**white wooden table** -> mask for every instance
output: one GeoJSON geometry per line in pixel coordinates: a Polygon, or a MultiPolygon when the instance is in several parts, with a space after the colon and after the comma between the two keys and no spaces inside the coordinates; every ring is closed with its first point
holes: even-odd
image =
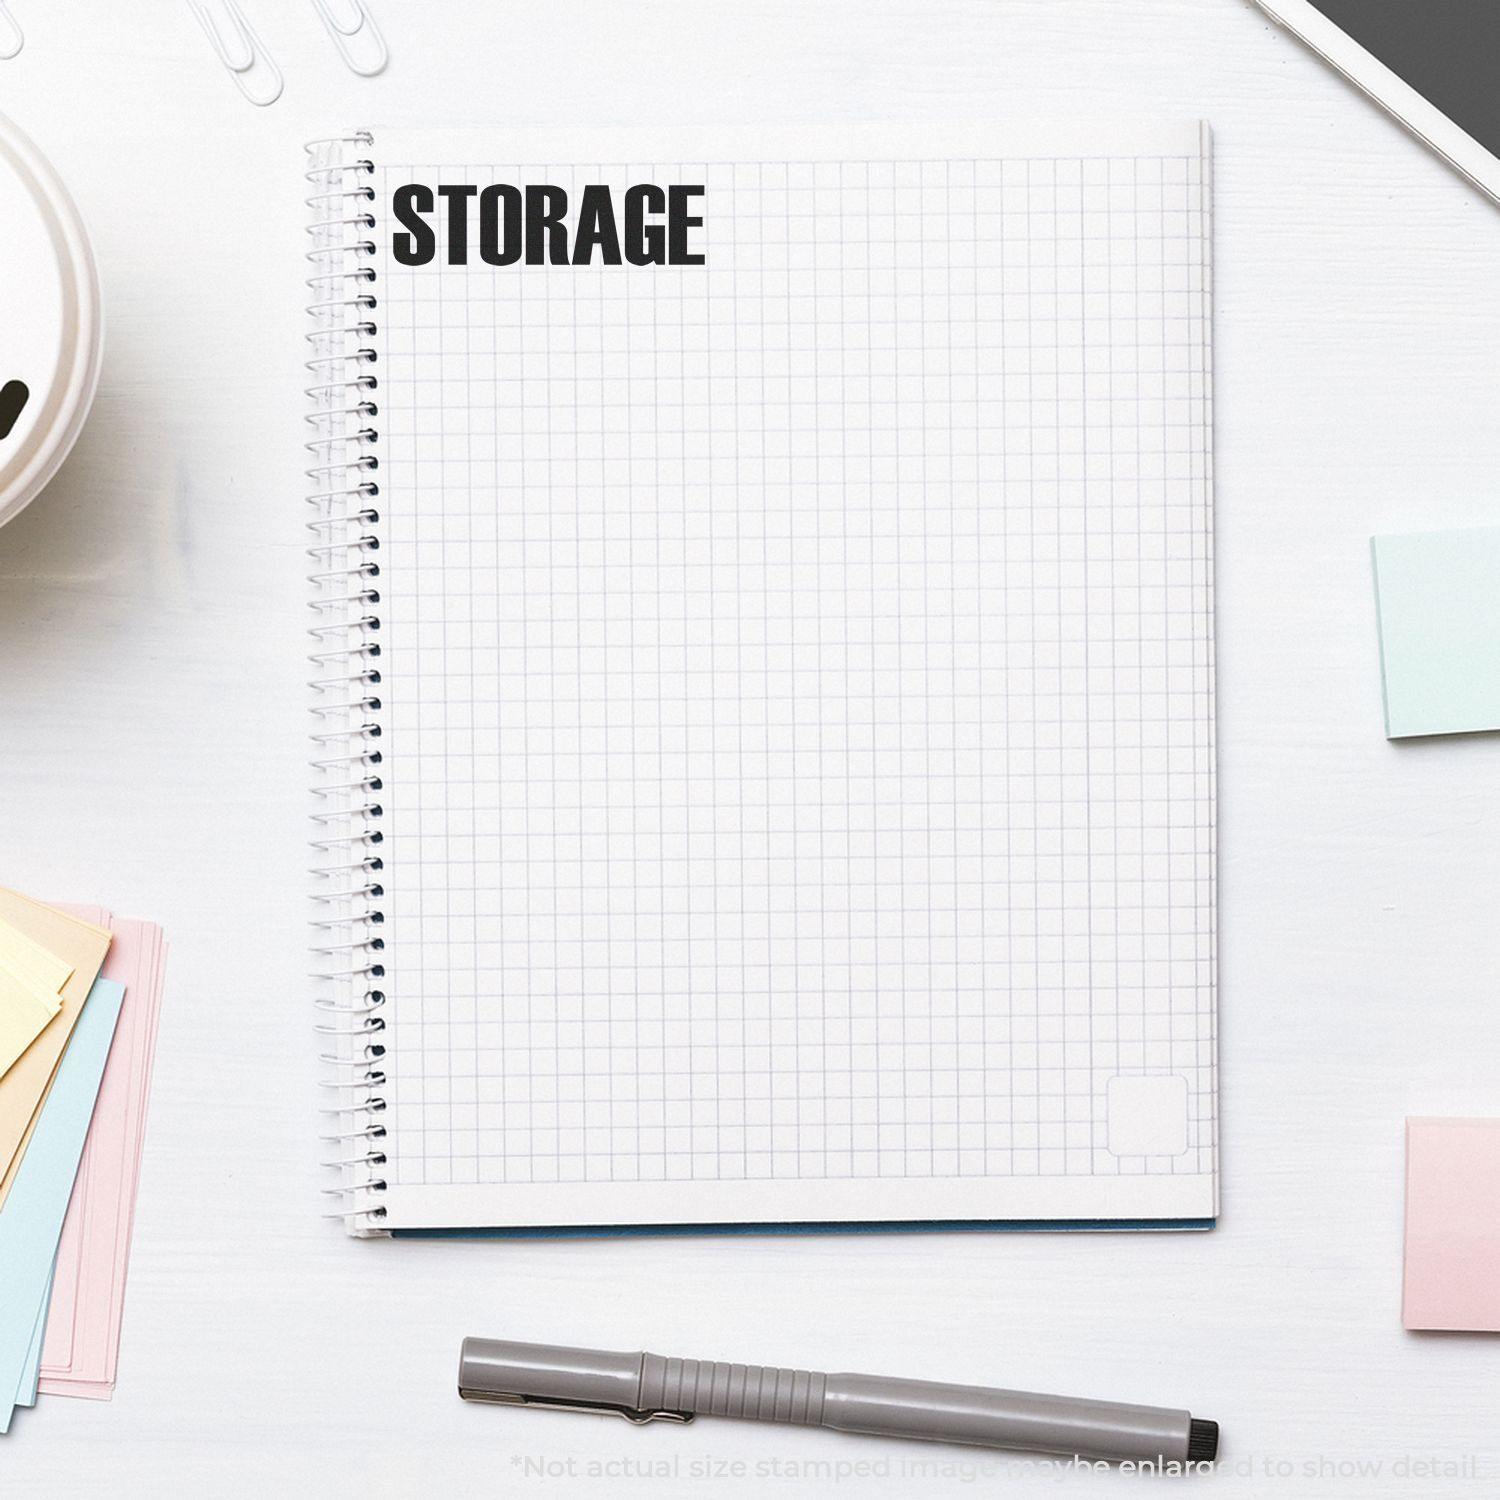
{"type": "MultiPolygon", "coordinates": [[[[681,1429],[468,1407],[453,1394],[457,1344],[467,1332],[958,1379],[1190,1406],[1223,1422],[1225,1470],[1193,1487],[1215,1495],[1491,1496],[1500,1484],[1499,1339],[1403,1334],[1399,1320],[1404,1115],[1500,1112],[1499,745],[1494,737],[1388,744],[1382,736],[1367,545],[1370,532],[1483,523],[1500,500],[1500,214],[1242,0],[374,0],[394,52],[387,75],[367,82],[344,72],[306,0],[244,0],[288,80],[271,110],[245,105],[177,0],[12,0],[29,44],[0,68],[0,105],[53,156],[92,226],[110,321],[102,393],[79,448],[41,501],[0,534],[0,879],[34,893],[162,920],[173,943],[117,1397],[111,1406],[49,1398],[0,1443],[0,1488],[27,1497],[198,1483],[217,1493],[685,1495],[960,1495],[1013,1472],[1001,1456],[717,1422],[681,1429]],[[1221,628],[1223,1221],[1213,1235],[992,1235],[416,1244],[348,1241],[318,1217],[313,1054],[305,988],[301,498],[302,139],[358,123],[717,121],[832,117],[1005,119],[1084,114],[1206,115],[1217,129],[1218,443],[1221,628]],[[1421,1478],[1422,1464],[1465,1466],[1467,1477],[1421,1478]]],[[[1120,1475],[1056,1474],[1009,1491],[1068,1495],[1134,1489],[1120,1475]]]]}

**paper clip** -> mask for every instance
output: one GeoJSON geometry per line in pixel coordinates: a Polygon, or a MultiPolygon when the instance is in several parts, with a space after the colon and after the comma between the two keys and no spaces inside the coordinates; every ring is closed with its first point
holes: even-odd
{"type": "Polygon", "coordinates": [[[24,35],[18,23],[3,0],[0,0],[0,59],[9,59],[17,56],[24,46],[24,35]]]}
{"type": "Polygon", "coordinates": [[[334,7],[330,0],[313,0],[314,7],[332,39],[342,59],[351,71],[360,76],[374,76],[384,69],[389,59],[388,47],[365,0],[346,0],[352,12],[352,19],[345,19],[334,7]],[[351,40],[363,38],[367,44],[363,50],[370,55],[363,61],[351,40]]]}
{"type": "Polygon", "coordinates": [[[233,24],[237,34],[232,47],[203,0],[189,0],[190,7],[240,92],[252,104],[263,107],[275,102],[283,90],[283,76],[241,10],[237,0],[221,0],[222,8],[233,24]],[[263,89],[256,90],[247,79],[258,71],[265,75],[263,89]]]}

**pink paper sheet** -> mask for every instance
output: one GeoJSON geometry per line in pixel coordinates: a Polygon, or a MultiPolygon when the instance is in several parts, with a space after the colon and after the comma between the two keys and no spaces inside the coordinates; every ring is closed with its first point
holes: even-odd
{"type": "Polygon", "coordinates": [[[116,1378],[126,1279],[161,996],[165,946],[161,929],[152,924],[67,908],[109,927],[115,936],[103,973],[127,985],[125,999],[59,1246],[43,1353],[39,1391],[108,1400],[116,1378]]]}
{"type": "Polygon", "coordinates": [[[1500,1118],[1412,1118],[1407,1120],[1406,1238],[1403,1295],[1403,1325],[1412,1330],[1500,1331],[1500,1118]]]}

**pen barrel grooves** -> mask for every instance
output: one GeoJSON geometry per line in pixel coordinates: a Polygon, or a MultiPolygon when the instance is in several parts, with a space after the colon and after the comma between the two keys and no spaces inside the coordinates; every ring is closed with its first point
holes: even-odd
{"type": "Polygon", "coordinates": [[[647,1354],[643,1360],[640,1402],[641,1408],[693,1412],[699,1414],[815,1426],[822,1421],[826,1378],[822,1373],[787,1368],[670,1358],[647,1354]]]}

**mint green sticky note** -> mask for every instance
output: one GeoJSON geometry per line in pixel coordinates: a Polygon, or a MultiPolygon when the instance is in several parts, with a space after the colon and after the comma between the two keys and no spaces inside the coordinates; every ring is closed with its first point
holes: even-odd
{"type": "Polygon", "coordinates": [[[1500,528],[1475,529],[1373,537],[1372,542],[1387,738],[1500,730],[1500,528]]]}

